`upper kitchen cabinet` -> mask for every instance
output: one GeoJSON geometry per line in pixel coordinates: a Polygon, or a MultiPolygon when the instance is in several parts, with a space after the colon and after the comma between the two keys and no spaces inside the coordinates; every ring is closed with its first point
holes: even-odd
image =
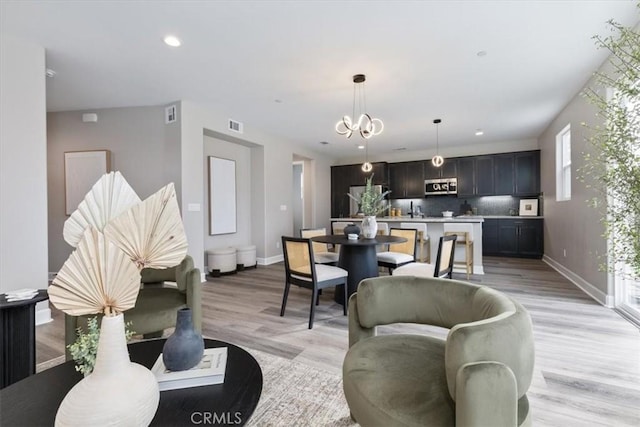
{"type": "Polygon", "coordinates": [[[514,196],[532,196],[540,194],[540,151],[535,151],[531,151],[518,153],[514,153],[515,186],[514,191],[514,196]]]}
{"type": "Polygon", "coordinates": [[[444,164],[440,167],[436,167],[432,164],[431,160],[424,160],[424,179],[452,178],[457,177],[457,167],[458,159],[454,158],[444,159],[444,164]]]}
{"type": "Polygon", "coordinates": [[[495,195],[536,196],[540,193],[540,165],[539,163],[540,155],[539,151],[529,151],[525,152],[520,152],[494,155],[495,195]]]}
{"type": "Polygon", "coordinates": [[[414,161],[410,162],[393,163],[389,164],[389,188],[391,192],[389,196],[391,199],[412,198],[419,198],[424,197],[424,161],[414,161]]]}
{"type": "Polygon", "coordinates": [[[495,195],[494,162],[494,156],[475,156],[469,157],[459,158],[457,163],[458,193],[458,197],[481,196],[495,195]]]}

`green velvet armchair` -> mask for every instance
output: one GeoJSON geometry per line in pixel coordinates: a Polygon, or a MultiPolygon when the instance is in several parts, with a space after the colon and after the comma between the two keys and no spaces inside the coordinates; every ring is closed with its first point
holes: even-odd
{"type": "MultiPolygon", "coordinates": [[[[186,307],[191,308],[194,327],[201,332],[202,320],[202,283],[199,269],[195,268],[192,257],[187,256],[180,264],[174,267],[160,270],[152,269],[144,269],[141,273],[141,288],[134,307],[124,312],[124,322],[132,322],[131,329],[137,334],[142,334],[145,338],[160,337],[164,329],[175,327],[177,310],[186,307]],[[164,282],[175,282],[175,284],[169,284],[164,282]]],[[[65,347],[67,360],[72,359],[66,346],[73,343],[77,336],[77,328],[86,329],[87,321],[92,315],[75,317],[65,314],[65,347]]]]}
{"type": "Polygon", "coordinates": [[[391,276],[363,280],[349,301],[349,348],[343,364],[343,387],[352,417],[363,426],[515,426],[530,425],[531,419],[526,393],[531,383],[534,363],[534,347],[530,315],[518,302],[491,288],[454,280],[408,276],[391,276]],[[450,329],[446,339],[414,334],[398,334],[376,335],[376,326],[395,323],[412,323],[434,325],[450,329]]]}

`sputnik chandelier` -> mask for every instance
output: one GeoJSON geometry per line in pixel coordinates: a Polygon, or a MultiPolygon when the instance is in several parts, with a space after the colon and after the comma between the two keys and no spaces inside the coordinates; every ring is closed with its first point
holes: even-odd
{"type": "Polygon", "coordinates": [[[432,161],[433,166],[437,167],[441,167],[443,165],[444,161],[443,157],[439,155],[439,136],[438,132],[439,124],[441,123],[441,119],[434,119],[433,122],[436,126],[436,155],[432,157],[431,161],[432,161]]]}
{"type": "Polygon", "coordinates": [[[366,111],[366,99],[364,85],[366,78],[364,74],[357,74],[353,76],[354,87],[353,98],[353,109],[351,117],[346,115],[336,124],[335,129],[338,134],[345,135],[349,139],[354,132],[359,132],[364,139],[369,139],[373,136],[381,134],[384,128],[383,122],[377,118],[372,118],[366,111]],[[358,111],[359,115],[356,122],[356,97],[358,101],[358,111]]]}

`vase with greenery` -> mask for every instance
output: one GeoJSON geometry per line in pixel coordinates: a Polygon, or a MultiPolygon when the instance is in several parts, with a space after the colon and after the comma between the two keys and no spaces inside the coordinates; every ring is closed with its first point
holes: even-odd
{"type": "MultiPolygon", "coordinates": [[[[88,319],[86,332],[81,328],[77,328],[77,338],[75,342],[67,346],[71,356],[76,364],[75,369],[80,372],[85,376],[89,375],[93,370],[95,364],[97,352],[100,333],[97,315],[88,319]]],[[[131,328],[131,322],[127,322],[125,326],[126,327],[125,334],[126,339],[128,342],[135,333],[131,328]]]]}
{"type": "Polygon", "coordinates": [[[365,238],[375,238],[377,231],[377,225],[376,216],[389,208],[388,202],[385,198],[391,191],[386,191],[379,193],[376,190],[373,184],[373,174],[365,180],[365,189],[358,195],[346,194],[357,203],[361,212],[364,216],[362,224],[362,233],[365,238]]]}
{"type": "MultiPolygon", "coordinates": [[[[604,236],[607,240],[607,259],[600,264],[606,270],[636,282],[640,280],[640,35],[635,29],[625,27],[613,21],[608,21],[612,35],[606,37],[594,36],[597,46],[609,51],[610,58],[603,71],[595,74],[595,84],[584,91],[584,95],[597,109],[597,124],[583,124],[588,130],[587,140],[593,150],[585,155],[585,165],[578,170],[579,176],[588,188],[592,188],[597,194],[589,201],[594,208],[600,208],[604,230],[604,236]]],[[[640,297],[640,288],[636,293],[640,297]]]]}
{"type": "Polygon", "coordinates": [[[159,387],[154,375],[147,367],[130,361],[125,330],[124,312],[135,305],[140,288],[141,270],[145,268],[163,269],[175,266],[183,260],[187,252],[187,243],[173,183],[169,184],[142,202],[119,172],[112,172],[103,176],[92,188],[64,224],[63,233],[65,241],[75,248],[48,288],[49,299],[54,306],[70,316],[102,315],[99,337],[94,333],[88,336],[85,349],[87,360],[94,363],[92,373],[81,380],[69,391],[58,408],[54,424],[76,426],[149,425],[159,405],[159,387]],[[95,361],[91,356],[97,338],[95,361]]]}

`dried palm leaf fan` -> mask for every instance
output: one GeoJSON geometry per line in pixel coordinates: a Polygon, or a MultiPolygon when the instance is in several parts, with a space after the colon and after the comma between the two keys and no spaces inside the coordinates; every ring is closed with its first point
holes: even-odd
{"type": "Polygon", "coordinates": [[[116,171],[104,175],[92,188],[70,217],[65,222],[63,230],[64,240],[73,247],[77,246],[85,230],[91,225],[101,232],[109,221],[141,201],[139,197],[120,173],[116,171]]]}
{"type": "Polygon", "coordinates": [[[49,288],[50,299],[55,306],[66,313],[74,316],[99,313],[112,316],[131,308],[135,305],[140,285],[140,270],[148,267],[161,269],[175,266],[183,260],[187,251],[187,243],[173,184],[168,185],[142,202],[120,174],[115,172],[103,176],[93,187],[78,208],[65,224],[65,241],[77,247],[66,262],[49,288]]]}
{"type": "Polygon", "coordinates": [[[172,182],[142,202],[136,205],[108,223],[104,230],[105,236],[111,240],[125,252],[140,270],[144,268],[162,269],[174,266],[181,262],[186,255],[188,246],[180,213],[176,198],[175,186],[172,182]]]}
{"type": "Polygon", "coordinates": [[[107,315],[113,315],[131,308],[135,305],[140,286],[140,273],[135,264],[131,262],[128,256],[94,227],[90,225],[85,231],[77,247],[66,261],[48,289],[49,298],[56,307],[68,314],[76,316],[99,313],[107,315]]]}

